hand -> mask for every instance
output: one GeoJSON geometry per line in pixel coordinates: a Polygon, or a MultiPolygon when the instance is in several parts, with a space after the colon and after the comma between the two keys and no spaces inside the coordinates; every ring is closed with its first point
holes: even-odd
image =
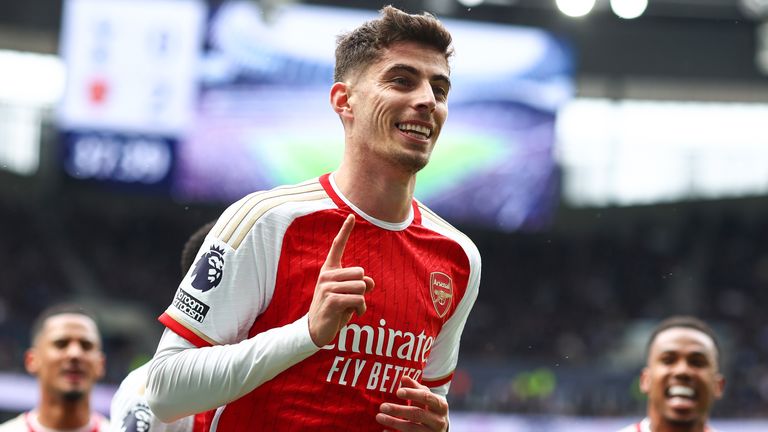
{"type": "Polygon", "coordinates": [[[420,384],[415,380],[407,376],[402,376],[401,385],[397,392],[398,397],[407,401],[406,405],[387,403],[380,404],[380,412],[376,417],[377,422],[391,429],[403,432],[420,431],[438,431],[443,432],[448,430],[448,404],[445,398],[430,391],[428,387],[420,384]]]}
{"type": "Polygon", "coordinates": [[[325,262],[321,267],[308,315],[310,337],[317,347],[323,347],[332,341],[336,336],[341,328],[349,322],[353,313],[360,316],[367,310],[364,295],[373,289],[374,285],[373,279],[365,275],[362,267],[352,267],[344,268],[340,265],[345,247],[355,223],[355,216],[351,213],[346,219],[337,235],[334,239],[325,262]]]}

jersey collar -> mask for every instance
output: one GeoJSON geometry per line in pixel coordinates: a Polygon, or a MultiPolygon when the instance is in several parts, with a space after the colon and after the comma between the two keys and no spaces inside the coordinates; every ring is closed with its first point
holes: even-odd
{"type": "Polygon", "coordinates": [[[395,223],[384,221],[373,217],[367,214],[357,207],[344,196],[339,189],[334,180],[334,173],[328,173],[323,175],[319,179],[320,183],[333,201],[340,209],[345,209],[361,217],[372,224],[380,228],[391,231],[402,231],[408,228],[412,223],[417,224],[421,224],[421,213],[418,207],[416,200],[412,200],[411,210],[408,216],[403,222],[395,223]]]}

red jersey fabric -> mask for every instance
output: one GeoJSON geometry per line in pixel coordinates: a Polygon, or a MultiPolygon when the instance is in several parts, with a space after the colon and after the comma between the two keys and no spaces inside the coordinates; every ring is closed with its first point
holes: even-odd
{"type": "MultiPolygon", "coordinates": [[[[413,220],[406,228],[399,230],[385,229],[358,215],[343,255],[342,266],[360,266],[375,282],[375,288],[366,296],[367,312],[361,317],[354,315],[333,342],[305,360],[289,368],[244,396],[219,410],[211,421],[217,424],[217,431],[380,431],[383,427],[374,420],[382,402],[404,403],[394,395],[402,375],[407,375],[429,386],[437,387],[450,381],[458,349],[458,336],[439,335],[467,293],[471,269],[470,254],[478,254],[469,240],[457,241],[460,234],[431,213],[422,212],[415,200],[413,220]],[[425,376],[425,369],[431,360],[440,365],[433,368],[440,376],[425,376]],[[442,344],[433,358],[435,343],[442,344]]],[[[276,263],[277,267],[273,293],[265,308],[251,324],[247,337],[297,321],[309,310],[318,275],[334,238],[348,214],[355,211],[336,193],[326,175],[318,179],[330,201],[328,206],[293,218],[285,229],[276,263]]],[[[207,342],[166,315],[161,320],[179,334],[199,346],[207,342]]],[[[450,331],[460,333],[466,318],[465,313],[450,331]]],[[[474,302],[477,286],[467,302],[474,302]]]]}

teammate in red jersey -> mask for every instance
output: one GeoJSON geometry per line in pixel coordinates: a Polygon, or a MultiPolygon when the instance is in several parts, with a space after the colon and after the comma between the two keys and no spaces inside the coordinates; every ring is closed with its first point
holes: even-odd
{"type": "Polygon", "coordinates": [[[696,318],[685,316],[675,316],[662,321],[654,330],[649,340],[647,364],[641,374],[640,385],[642,392],[648,395],[647,417],[639,423],[628,426],[618,432],[715,432],[707,423],[713,402],[722,397],[725,381],[719,370],[720,350],[715,334],[707,324],[696,318]]]}
{"type": "Polygon", "coordinates": [[[105,357],[102,351],[100,335],[93,315],[81,307],[73,304],[60,304],[51,307],[42,312],[33,325],[31,333],[32,346],[25,353],[25,367],[29,373],[36,376],[39,384],[40,397],[37,407],[33,410],[22,414],[0,425],[0,432],[82,431],[93,432],[106,432],[110,426],[105,418],[91,409],[90,400],[91,392],[96,381],[103,377],[105,370],[105,357]]]}
{"type": "Polygon", "coordinates": [[[157,416],[166,421],[216,408],[211,424],[219,431],[326,431],[357,430],[444,431],[448,426],[448,405],[445,399],[457,361],[460,336],[479,289],[480,257],[474,243],[413,198],[417,172],[427,164],[446,117],[450,78],[451,36],[438,20],[429,14],[413,15],[386,6],[379,17],[340,37],[336,51],[335,81],[330,91],[330,104],[341,119],[345,133],[345,150],[338,170],[303,183],[251,194],[226,209],[208,236],[192,271],[182,281],[172,303],[160,318],[167,327],[150,367],[147,389],[148,403],[157,416]]]}

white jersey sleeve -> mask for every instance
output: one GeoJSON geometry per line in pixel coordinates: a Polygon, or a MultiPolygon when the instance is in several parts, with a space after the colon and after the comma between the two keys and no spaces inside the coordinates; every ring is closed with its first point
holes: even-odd
{"type": "Polygon", "coordinates": [[[247,338],[247,333],[254,320],[267,307],[271,293],[269,283],[274,281],[275,262],[280,246],[279,230],[254,228],[253,232],[241,234],[248,237],[247,241],[239,240],[230,232],[232,219],[237,217],[249,198],[245,198],[225,211],[206,238],[193,265],[181,282],[172,303],[160,319],[164,324],[197,346],[221,345],[235,343],[247,338]]]}
{"type": "Polygon", "coordinates": [[[445,396],[448,392],[452,376],[458,362],[459,349],[461,336],[465,325],[479,292],[481,269],[481,260],[479,252],[474,244],[470,239],[426,208],[422,206],[423,221],[424,225],[442,234],[452,238],[460,244],[465,252],[470,266],[470,271],[466,291],[454,313],[444,324],[433,345],[425,366],[423,377],[425,382],[433,392],[445,396]],[[438,385],[429,385],[429,382],[438,383],[438,385]]]}
{"type": "Polygon", "coordinates": [[[151,412],[145,397],[145,388],[149,367],[147,363],[129,373],[120,385],[113,397],[110,408],[111,432],[192,432],[194,424],[194,417],[190,416],[185,417],[171,423],[164,423],[151,412]]]}
{"type": "Polygon", "coordinates": [[[171,305],[166,310],[161,319],[166,326],[199,347],[237,343],[247,338],[250,329],[256,319],[268,307],[273,295],[283,238],[286,231],[295,218],[315,210],[315,205],[302,203],[318,201],[317,206],[323,206],[323,199],[328,197],[318,182],[311,182],[252,194],[231,205],[222,215],[209,233],[198,254],[195,262],[181,282],[171,305]]]}
{"type": "Polygon", "coordinates": [[[328,206],[328,198],[319,183],[313,182],[249,195],[228,208],[211,230],[198,254],[198,258],[180,284],[173,301],[160,319],[171,331],[166,330],[151,364],[147,386],[147,399],[152,410],[159,418],[169,421],[188,415],[216,408],[239,398],[284,370],[305,359],[320,349],[311,341],[306,316],[290,324],[249,337],[250,327],[268,306],[273,295],[283,236],[294,218],[313,211],[315,201],[320,206],[328,206]],[[302,205],[291,205],[298,200],[302,205]]]}
{"type": "Polygon", "coordinates": [[[166,330],[150,366],[146,397],[153,413],[162,420],[168,422],[176,419],[222,406],[244,395],[284,370],[305,359],[319,350],[309,335],[306,316],[294,323],[267,331],[239,343],[223,346],[196,348],[186,340],[170,330],[166,330]]]}
{"type": "Polygon", "coordinates": [[[1,424],[0,425],[0,432],[29,432],[29,428],[25,420],[26,413],[23,413],[1,424]]]}

